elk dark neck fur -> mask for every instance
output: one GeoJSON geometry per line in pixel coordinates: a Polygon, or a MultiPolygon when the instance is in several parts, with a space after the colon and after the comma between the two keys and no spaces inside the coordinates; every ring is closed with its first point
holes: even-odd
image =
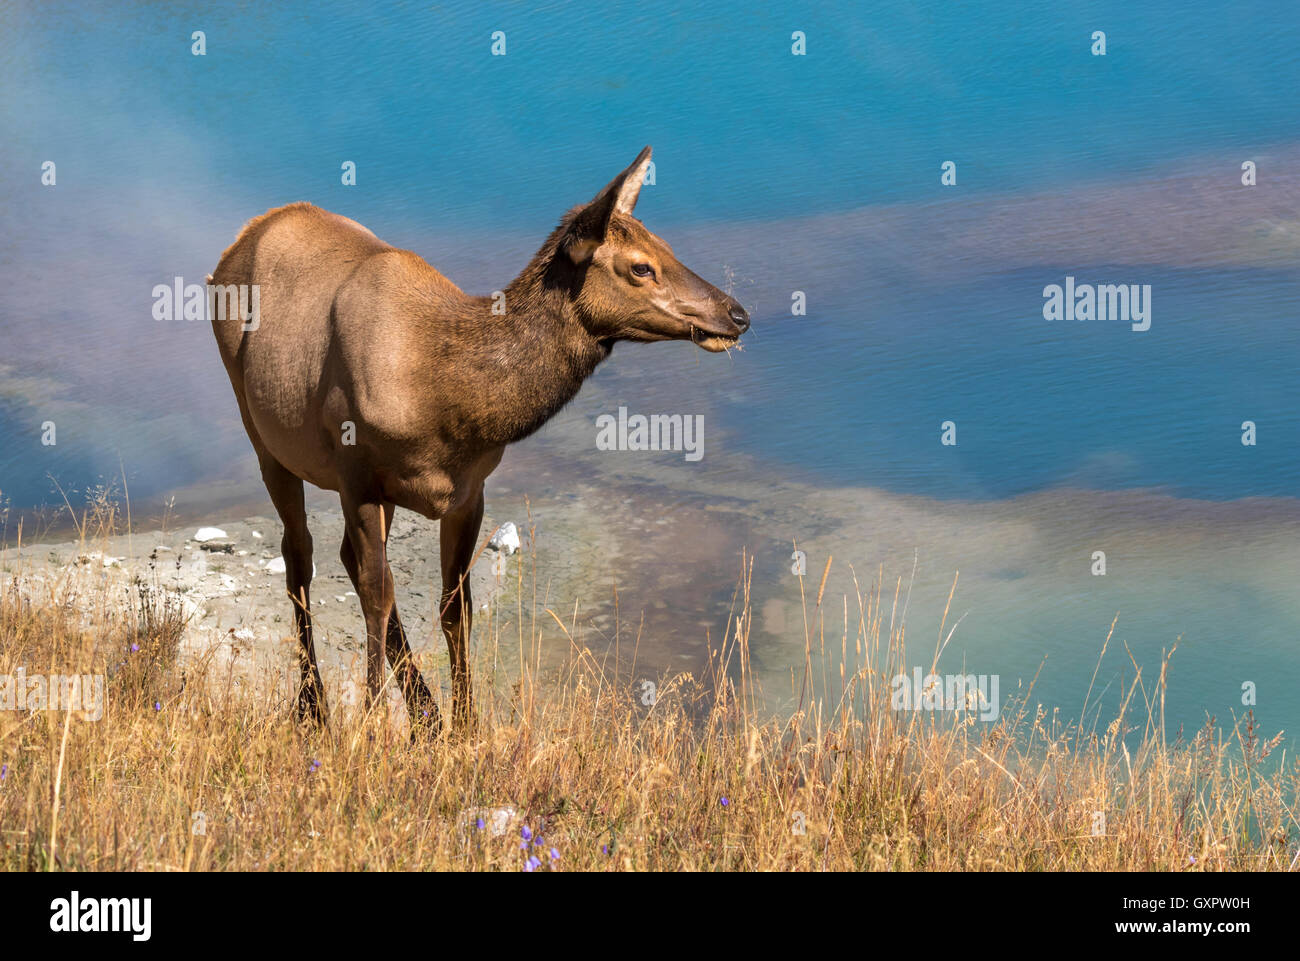
{"type": "Polygon", "coordinates": [[[491,297],[471,297],[471,329],[474,333],[474,367],[482,378],[476,409],[472,413],[475,432],[483,443],[494,446],[516,442],[535,432],[575,396],[585,380],[610,352],[611,344],[597,340],[584,326],[573,303],[579,271],[558,248],[570,218],[566,218],[521,273],[504,289],[504,313],[492,311],[496,300],[491,297]]]}

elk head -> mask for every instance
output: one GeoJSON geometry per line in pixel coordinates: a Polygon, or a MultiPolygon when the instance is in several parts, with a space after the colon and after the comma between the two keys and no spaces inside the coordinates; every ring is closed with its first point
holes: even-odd
{"type": "Polygon", "coordinates": [[[750,325],[748,314],[737,301],[678,262],[669,245],[632,216],[651,157],[651,148],[647,145],[633,163],[609,183],[590,203],[570,214],[559,251],[576,266],[574,303],[581,321],[598,341],[632,341],[689,340],[708,351],[719,352],[733,346],[750,325]]]}

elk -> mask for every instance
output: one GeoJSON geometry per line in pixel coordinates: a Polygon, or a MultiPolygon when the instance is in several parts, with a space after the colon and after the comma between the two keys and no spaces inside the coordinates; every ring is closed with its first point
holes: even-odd
{"type": "Polygon", "coordinates": [[[386,559],[386,541],[397,506],[440,521],[441,625],[449,646],[454,730],[469,728],[474,719],[468,645],[473,609],[468,575],[484,511],[484,483],[510,444],[531,435],[570,401],[617,341],[689,340],[710,352],[725,351],[749,328],[749,316],[737,301],[680,264],[669,246],[632,216],[652,154],[649,146],[588,203],[569,210],[527,266],[504,290],[504,312],[499,298],[467,295],[417,254],[391,246],[352,220],[300,201],[249,220],[208,279],[210,287],[254,286],[260,294],[258,323],[249,325],[237,312],[212,312],[213,330],[266,488],[283,524],[282,550],[299,646],[300,679],[296,707],[299,719],[320,725],[327,721],[324,695],[312,639],[310,588],[313,544],[304,509],[304,481],[339,494],[345,525],[340,557],[359,599],[366,630],[366,705],[373,705],[382,690],[386,657],[405,697],[413,729],[442,730],[437,704],[414,661],[395,603],[394,581],[386,559]]]}

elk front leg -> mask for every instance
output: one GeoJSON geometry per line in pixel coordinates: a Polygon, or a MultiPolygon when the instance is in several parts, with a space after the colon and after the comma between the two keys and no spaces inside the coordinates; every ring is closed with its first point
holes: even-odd
{"type": "Polygon", "coordinates": [[[447,639],[452,676],[454,729],[467,731],[475,721],[469,659],[469,642],[473,609],[469,574],[484,511],[483,491],[481,485],[475,498],[458,511],[444,515],[440,522],[440,545],[443,586],[441,602],[441,624],[447,639]]]}
{"type": "Polygon", "coordinates": [[[368,710],[378,704],[385,676],[385,644],[390,616],[394,607],[393,581],[388,575],[386,556],[387,519],[382,502],[345,496],[343,503],[347,538],[350,542],[356,565],[356,587],[366,625],[366,706],[368,710]]]}

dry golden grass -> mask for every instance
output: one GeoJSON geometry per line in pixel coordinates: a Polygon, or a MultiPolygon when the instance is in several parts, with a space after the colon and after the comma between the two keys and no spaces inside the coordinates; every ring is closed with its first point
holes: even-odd
{"type": "MultiPolygon", "coordinates": [[[[1007,708],[994,724],[890,709],[890,676],[908,670],[894,592],[871,588],[842,604],[808,592],[805,669],[829,645],[851,665],[834,684],[806,685],[804,709],[775,719],[764,711],[749,668],[748,579],[742,577],[731,625],[704,678],[664,678],[653,706],[642,705],[638,686],[599,664],[548,610],[517,618],[521,667],[496,687],[481,666],[477,734],[415,743],[375,720],[334,718],[324,732],[293,724],[287,703],[237,699],[204,684],[200,667],[175,659],[184,620],[173,600],[138,583],[131,603],[27,603],[10,574],[0,594],[0,674],[106,673],[106,708],[98,723],[60,712],[0,711],[0,867],[11,870],[882,870],[1284,870],[1296,868],[1298,766],[1257,739],[1251,718],[1235,731],[1204,730],[1187,744],[1166,743],[1161,722],[1166,671],[1147,686],[1139,673],[1119,715],[1107,729],[1080,732],[1040,711],[1007,708]],[[538,650],[559,643],[573,651],[563,669],[540,670],[538,650]]],[[[490,664],[499,635],[476,639],[479,665],[490,664]]]]}

